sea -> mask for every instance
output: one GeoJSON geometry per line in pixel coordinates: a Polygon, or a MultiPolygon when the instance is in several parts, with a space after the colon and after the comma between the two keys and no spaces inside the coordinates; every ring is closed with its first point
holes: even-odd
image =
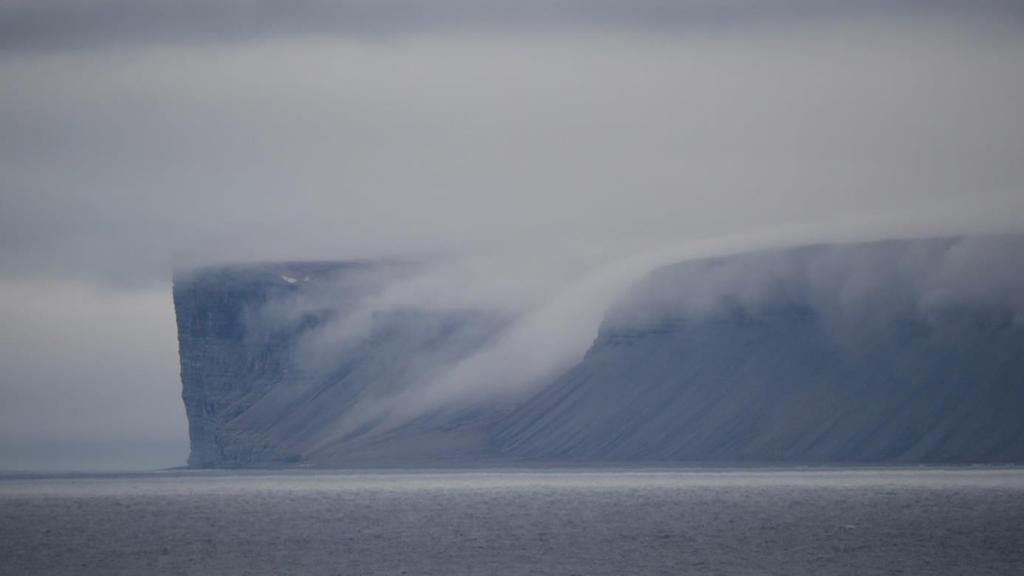
{"type": "Polygon", "coordinates": [[[0,575],[550,575],[708,574],[725,575],[1024,574],[1024,470],[1017,468],[807,469],[636,469],[211,472],[168,472],[130,475],[0,476],[0,575]]]}

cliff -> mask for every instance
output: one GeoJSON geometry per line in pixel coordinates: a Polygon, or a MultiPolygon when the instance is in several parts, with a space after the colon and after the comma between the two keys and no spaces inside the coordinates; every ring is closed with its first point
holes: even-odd
{"type": "Polygon", "coordinates": [[[357,445],[378,428],[380,416],[374,416],[371,409],[376,400],[405,391],[420,378],[471,353],[496,333],[503,320],[496,314],[465,310],[373,309],[373,298],[380,297],[386,287],[416,272],[412,265],[358,262],[263,264],[209,268],[176,275],[173,292],[177,320],[183,396],[189,425],[191,449],[188,465],[196,468],[334,464],[350,445],[357,445]]]}
{"type": "Polygon", "coordinates": [[[411,389],[500,336],[509,319],[489,311],[401,309],[354,315],[395,280],[398,268],[366,263],[279,264],[201,270],[175,281],[184,400],[189,417],[193,467],[435,465],[561,463],[1021,463],[1024,455],[1024,335],[1019,288],[1024,241],[1018,236],[966,241],[941,239],[800,248],[675,264],[652,272],[612,306],[590,350],[577,366],[514,403],[485,402],[435,410],[392,425],[373,407],[411,389]],[[361,317],[363,328],[353,335],[351,325],[361,317]],[[345,338],[327,337],[341,325],[345,338]]]}

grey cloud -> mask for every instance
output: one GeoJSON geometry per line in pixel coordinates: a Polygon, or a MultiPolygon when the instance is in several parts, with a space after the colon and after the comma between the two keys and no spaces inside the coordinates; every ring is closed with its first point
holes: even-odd
{"type": "MultiPolygon", "coordinates": [[[[462,395],[483,377],[505,390],[520,390],[583,354],[611,301],[656,266],[691,258],[809,242],[1019,231],[1024,227],[1024,115],[1024,44],[1015,3],[829,3],[734,3],[730,17],[687,17],[696,4],[563,4],[557,19],[540,6],[509,19],[442,2],[427,16],[396,15],[368,3],[364,20],[344,15],[355,4],[302,4],[277,18],[277,6],[218,3],[65,3],[7,2],[0,15],[0,175],[0,333],[6,376],[1,383],[3,422],[26,430],[22,441],[51,444],[136,435],[158,422],[155,442],[183,436],[168,285],[173,266],[244,260],[383,258],[441,261],[432,271],[384,291],[360,313],[467,305],[504,311],[512,318],[501,336],[432,379],[422,398],[402,399],[417,409],[462,395]],[[54,395],[82,401],[74,419],[48,408],[54,395]],[[108,399],[131,398],[116,419],[109,418],[108,399]],[[366,34],[391,36],[387,42],[363,42],[366,34]],[[124,371],[117,350],[133,351],[124,371]],[[555,31],[523,37],[506,31],[555,31]],[[700,28],[699,34],[659,33],[700,28]]],[[[968,253],[948,265],[952,275],[978,278],[968,253]]],[[[980,294],[1015,281],[993,277],[961,291],[980,294]]],[[[294,305],[297,313],[321,306],[327,294],[294,305]]]]}
{"type": "Polygon", "coordinates": [[[0,203],[0,276],[68,277],[121,285],[152,286],[167,282],[174,261],[370,258],[390,255],[559,253],[592,264],[684,240],[851,215],[866,218],[934,210],[959,214],[985,228],[990,218],[971,215],[977,205],[1008,219],[1021,196],[1024,118],[1016,112],[1024,95],[1023,38],[950,21],[865,24],[683,40],[592,34],[540,37],[527,44],[500,36],[454,35],[390,44],[308,41],[235,47],[155,47],[144,50],[49,54],[0,59],[0,144],[0,168],[5,176],[0,203]]]}
{"type": "Polygon", "coordinates": [[[735,311],[754,315],[807,308],[832,323],[835,328],[874,326],[883,327],[895,319],[917,318],[934,321],[967,309],[976,314],[983,311],[991,321],[1005,323],[1024,322],[1024,236],[1013,235],[892,242],[885,241],[859,245],[819,245],[793,250],[758,252],[737,256],[688,262],[663,268],[650,275],[611,312],[609,322],[613,325],[630,325],[662,322],[668,319],[699,320],[735,311]]]}
{"type": "Polygon", "coordinates": [[[849,0],[642,0],[630,2],[611,0],[438,0],[346,0],[338,2],[311,0],[280,2],[265,0],[148,0],[100,0],[92,1],[50,0],[28,1],[10,0],[0,5],[0,49],[64,48],[145,43],[219,42],[308,35],[371,37],[464,30],[550,30],[619,28],[671,32],[726,29],[739,25],[806,19],[888,16],[918,13],[973,14],[1019,21],[1024,11],[1013,0],[999,0],[930,2],[922,0],[849,0]]]}

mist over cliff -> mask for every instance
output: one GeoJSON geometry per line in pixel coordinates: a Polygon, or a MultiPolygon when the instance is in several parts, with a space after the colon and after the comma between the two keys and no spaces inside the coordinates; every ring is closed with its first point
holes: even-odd
{"type": "MultiPolygon", "coordinates": [[[[14,0],[0,3],[0,163],[4,177],[0,210],[0,469],[147,469],[179,465],[188,453],[187,422],[179,397],[176,317],[169,303],[172,271],[248,263],[318,261],[404,262],[409,267],[395,279],[364,277],[360,288],[332,275],[272,277],[285,288],[243,325],[253,348],[288,341],[283,358],[317,381],[338,368],[386,316],[396,320],[407,310],[484,315],[487,334],[475,349],[427,360],[415,384],[363,398],[342,425],[389,429],[445,409],[521,404],[577,365],[591,348],[610,308],[645,274],[670,263],[813,243],[1024,231],[1024,114],[1024,9],[1015,1],[639,0],[479,0],[297,0],[284,7],[261,1],[14,0]]],[[[840,329],[836,309],[856,317],[856,289],[841,308],[828,308],[830,330],[840,329]]],[[[215,340],[246,359],[260,354],[227,340],[215,340]]],[[[668,304],[698,312],[709,304],[703,298],[668,304]]],[[[226,396],[213,403],[246,412],[226,396]]]]}
{"type": "Polygon", "coordinates": [[[1024,397],[1024,236],[992,236],[806,246],[691,260],[659,266],[623,284],[622,275],[594,274],[589,285],[544,299],[466,289],[466,271],[436,262],[321,262],[220,266],[178,273],[174,286],[184,398],[189,420],[192,467],[435,465],[616,462],[682,463],[687,462],[1018,462],[1024,460],[1024,427],[1018,419],[1024,397]],[[595,297],[596,322],[558,310],[585,293],[615,295],[606,305],[595,297]],[[586,349],[564,343],[589,330],[586,349]],[[575,320],[575,331],[557,324],[575,320]]]}

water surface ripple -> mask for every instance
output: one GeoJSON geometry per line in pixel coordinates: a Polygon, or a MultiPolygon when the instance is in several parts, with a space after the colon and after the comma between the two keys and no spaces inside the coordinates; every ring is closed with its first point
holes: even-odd
{"type": "Polygon", "coordinates": [[[222,473],[171,473],[150,475],[0,479],[0,574],[218,574],[366,575],[370,574],[484,575],[489,574],[1015,574],[1024,572],[1024,469],[805,469],[799,470],[629,470],[222,473]]]}

